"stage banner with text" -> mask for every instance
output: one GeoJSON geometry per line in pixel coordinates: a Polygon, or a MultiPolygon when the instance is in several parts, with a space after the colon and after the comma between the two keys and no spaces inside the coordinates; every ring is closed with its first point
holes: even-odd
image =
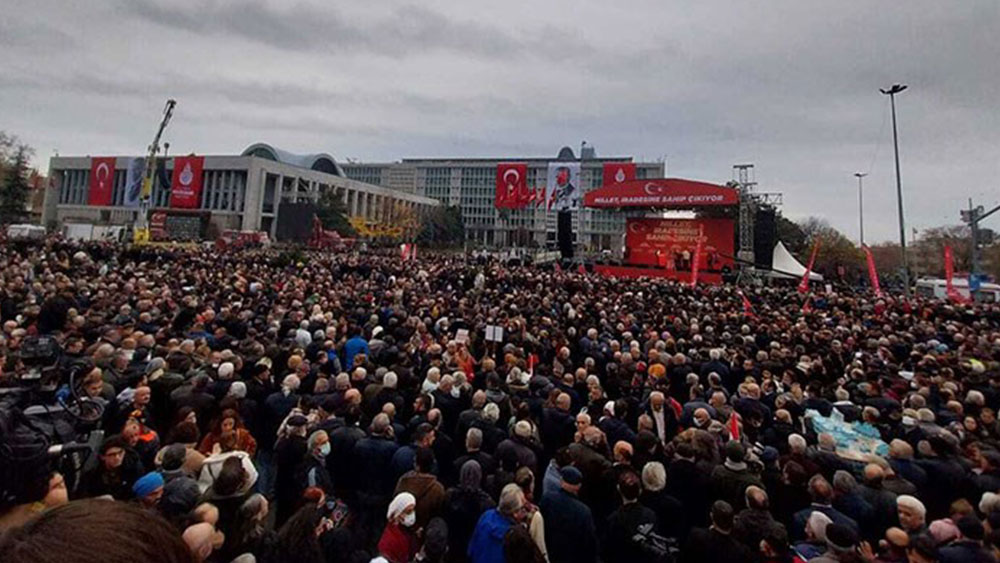
{"type": "Polygon", "coordinates": [[[724,270],[732,270],[734,266],[734,221],[730,219],[687,219],[629,218],[626,224],[626,262],[631,265],[647,265],[679,271],[691,271],[700,239],[702,244],[698,268],[700,272],[718,273],[724,270]]]}

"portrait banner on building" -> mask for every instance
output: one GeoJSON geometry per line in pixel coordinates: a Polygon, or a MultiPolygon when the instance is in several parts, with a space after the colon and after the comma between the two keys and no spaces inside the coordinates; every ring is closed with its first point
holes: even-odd
{"type": "Polygon", "coordinates": [[[145,159],[141,157],[129,159],[126,176],[125,193],[123,204],[126,207],[139,207],[142,195],[145,167],[145,159]]]}
{"type": "Polygon", "coordinates": [[[499,209],[515,209],[527,205],[527,165],[523,163],[500,163],[497,165],[496,178],[495,207],[499,209]]]}
{"type": "Polygon", "coordinates": [[[627,162],[606,162],[603,166],[603,186],[618,184],[628,181],[635,180],[636,176],[636,168],[635,163],[627,162]]]}
{"type": "Polygon", "coordinates": [[[580,162],[549,162],[547,173],[547,199],[551,208],[559,211],[579,209],[581,205],[582,193],[580,182],[580,162]]]}
{"type": "Polygon", "coordinates": [[[89,180],[88,205],[97,206],[108,206],[112,205],[114,179],[116,160],[114,157],[93,157],[89,180]]]}
{"type": "Polygon", "coordinates": [[[203,156],[174,157],[174,165],[169,206],[175,208],[197,209],[200,205],[204,160],[203,156]]]}

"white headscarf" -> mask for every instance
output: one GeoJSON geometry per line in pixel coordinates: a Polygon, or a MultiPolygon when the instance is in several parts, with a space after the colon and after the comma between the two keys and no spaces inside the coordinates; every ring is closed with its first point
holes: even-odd
{"type": "Polygon", "coordinates": [[[391,520],[399,515],[410,506],[415,506],[416,502],[415,496],[408,492],[404,492],[397,495],[391,502],[387,511],[387,520],[391,520]]]}

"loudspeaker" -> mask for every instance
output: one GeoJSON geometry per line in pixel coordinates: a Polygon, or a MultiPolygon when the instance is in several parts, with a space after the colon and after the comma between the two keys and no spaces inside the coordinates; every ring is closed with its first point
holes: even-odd
{"type": "Polygon", "coordinates": [[[761,206],[756,212],[754,230],[754,246],[755,260],[757,265],[768,269],[772,267],[773,257],[773,249],[777,242],[777,230],[775,209],[761,206]]]}
{"type": "Polygon", "coordinates": [[[309,202],[301,203],[281,203],[278,208],[276,234],[275,239],[282,242],[294,242],[303,243],[307,242],[311,233],[313,216],[316,212],[316,204],[309,202]]]}
{"type": "Polygon", "coordinates": [[[574,252],[573,244],[572,221],[572,213],[569,211],[561,211],[557,213],[557,245],[563,259],[572,259],[574,252]]]}

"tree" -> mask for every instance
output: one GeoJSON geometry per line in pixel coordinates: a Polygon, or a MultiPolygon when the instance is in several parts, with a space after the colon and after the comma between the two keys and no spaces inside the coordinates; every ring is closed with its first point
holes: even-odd
{"type": "Polygon", "coordinates": [[[782,242],[790,252],[796,255],[800,255],[808,251],[807,246],[807,237],[805,233],[799,225],[783,216],[780,211],[776,211],[775,219],[776,221],[776,231],[778,240],[782,242]]]}
{"type": "Polygon", "coordinates": [[[334,190],[328,190],[322,193],[317,204],[317,208],[316,213],[325,229],[335,231],[342,236],[350,238],[357,235],[356,231],[349,221],[347,215],[348,211],[341,197],[337,196],[334,190]]]}
{"type": "Polygon", "coordinates": [[[810,217],[797,223],[805,237],[805,248],[799,255],[799,259],[806,264],[815,244],[819,240],[820,246],[814,266],[815,270],[829,277],[845,278],[850,281],[856,279],[864,260],[863,252],[853,242],[823,219],[815,217],[810,217]]]}
{"type": "Polygon", "coordinates": [[[0,223],[12,223],[20,220],[25,216],[30,187],[28,181],[28,176],[31,172],[28,166],[28,159],[30,155],[30,148],[20,144],[15,150],[11,160],[5,163],[2,185],[0,189],[0,223]]]}
{"type": "Polygon", "coordinates": [[[433,246],[456,246],[463,243],[465,234],[461,210],[458,206],[446,206],[440,205],[433,208],[424,220],[421,230],[417,238],[417,243],[433,246]]]}

